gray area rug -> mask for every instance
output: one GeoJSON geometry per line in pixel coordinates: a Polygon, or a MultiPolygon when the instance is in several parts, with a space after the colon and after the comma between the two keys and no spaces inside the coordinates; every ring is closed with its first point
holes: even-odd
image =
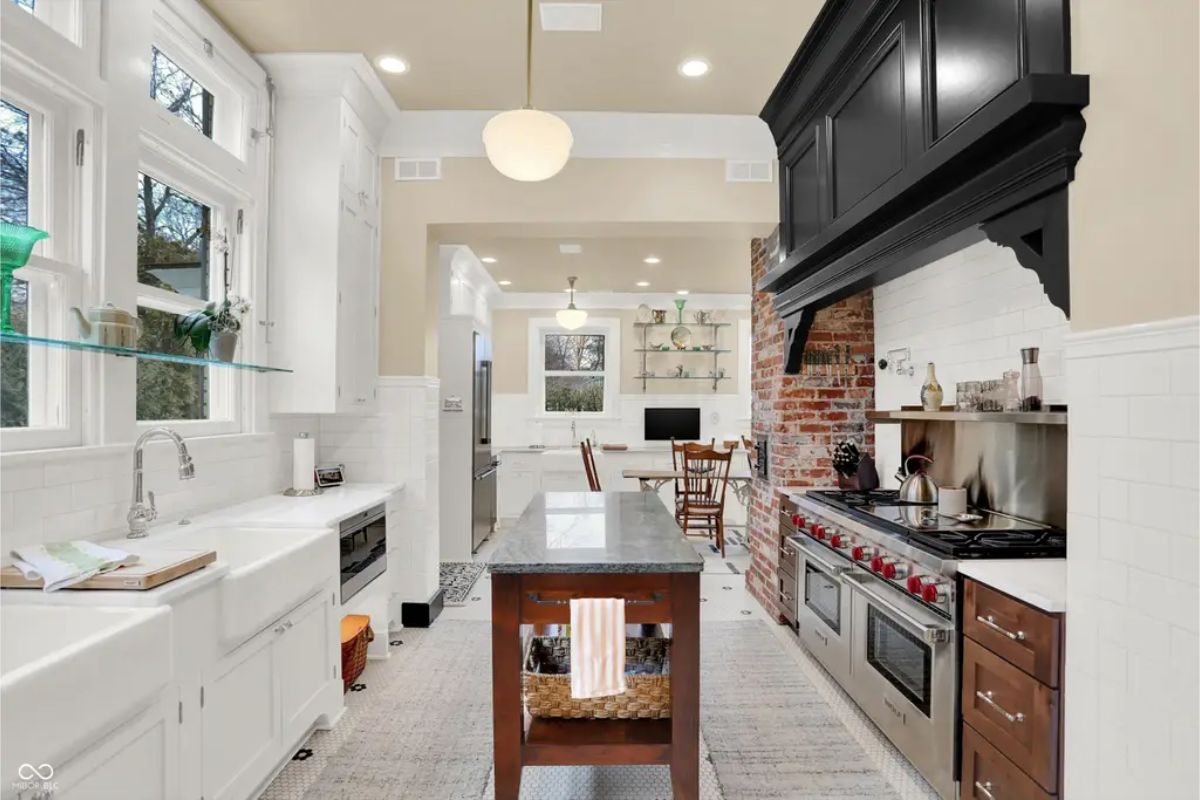
{"type": "MultiPolygon", "coordinates": [[[[348,711],[334,731],[316,733],[304,747],[315,753],[290,763],[262,797],[274,800],[487,800],[491,798],[490,623],[444,619],[419,635],[401,631],[405,645],[393,647],[393,659],[368,663],[363,691],[348,695],[348,711]]],[[[704,800],[741,800],[745,798],[896,798],[896,793],[855,742],[765,622],[750,620],[702,624],[702,678],[701,795],[704,800]]],[[[669,775],[665,767],[526,768],[522,784],[522,800],[670,800],[669,775]]]]}
{"type": "Polygon", "coordinates": [[[485,562],[440,562],[439,582],[443,592],[443,605],[452,607],[465,605],[473,587],[486,567],[485,562]]]}

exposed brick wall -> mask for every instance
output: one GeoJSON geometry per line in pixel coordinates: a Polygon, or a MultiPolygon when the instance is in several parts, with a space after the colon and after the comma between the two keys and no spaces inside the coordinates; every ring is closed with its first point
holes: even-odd
{"type": "MultiPolygon", "coordinates": [[[[752,429],[755,439],[767,436],[769,453],[768,479],[754,480],[748,522],[748,536],[751,560],[746,586],[772,616],[779,617],[777,587],[779,486],[833,486],[837,479],[831,465],[831,450],[837,442],[850,438],[865,452],[874,452],[874,426],[867,422],[865,412],[874,406],[874,329],[872,292],[868,290],[817,313],[808,338],[809,350],[849,344],[854,354],[864,357],[851,378],[783,374],[785,332],[768,293],[755,293],[752,303],[752,429]]],[[[755,285],[766,271],[768,255],[764,240],[754,240],[751,245],[752,274],[755,285]]]]}

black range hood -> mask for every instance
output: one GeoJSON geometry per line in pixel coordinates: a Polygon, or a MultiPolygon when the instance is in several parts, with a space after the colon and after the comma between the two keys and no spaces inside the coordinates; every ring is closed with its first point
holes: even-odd
{"type": "Polygon", "coordinates": [[[788,334],[785,372],[797,373],[814,312],[850,295],[896,277],[984,238],[1012,248],[1021,264],[1037,272],[1052,303],[1069,313],[1067,195],[1084,130],[1081,110],[1088,103],[1088,78],[1069,73],[1069,0],[828,0],[762,111],[778,146],[780,186],[780,249],[756,289],[771,292],[788,334]]]}

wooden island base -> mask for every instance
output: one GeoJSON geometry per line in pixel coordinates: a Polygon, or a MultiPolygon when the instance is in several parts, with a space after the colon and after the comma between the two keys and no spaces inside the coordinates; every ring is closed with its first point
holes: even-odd
{"type": "Polygon", "coordinates": [[[523,766],[604,765],[669,765],[674,796],[678,800],[698,800],[699,789],[699,572],[581,574],[577,572],[494,573],[492,577],[492,653],[495,779],[495,800],[518,800],[523,766]],[[522,662],[521,625],[569,624],[570,597],[625,597],[627,624],[670,623],[672,627],[670,720],[557,720],[526,717],[523,706],[521,676],[522,662]]]}

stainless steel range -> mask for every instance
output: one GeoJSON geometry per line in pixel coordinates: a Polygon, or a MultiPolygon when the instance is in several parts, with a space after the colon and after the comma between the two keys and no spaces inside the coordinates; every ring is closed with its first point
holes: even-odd
{"type": "Polygon", "coordinates": [[[957,565],[960,560],[978,558],[1064,557],[1067,539],[1061,529],[1003,514],[971,508],[973,518],[962,520],[939,516],[935,506],[902,504],[894,491],[812,491],[794,496],[795,510],[785,522],[796,532],[785,540],[795,548],[797,591],[794,605],[798,634],[806,646],[944,799],[956,797],[957,637],[957,565]]]}

